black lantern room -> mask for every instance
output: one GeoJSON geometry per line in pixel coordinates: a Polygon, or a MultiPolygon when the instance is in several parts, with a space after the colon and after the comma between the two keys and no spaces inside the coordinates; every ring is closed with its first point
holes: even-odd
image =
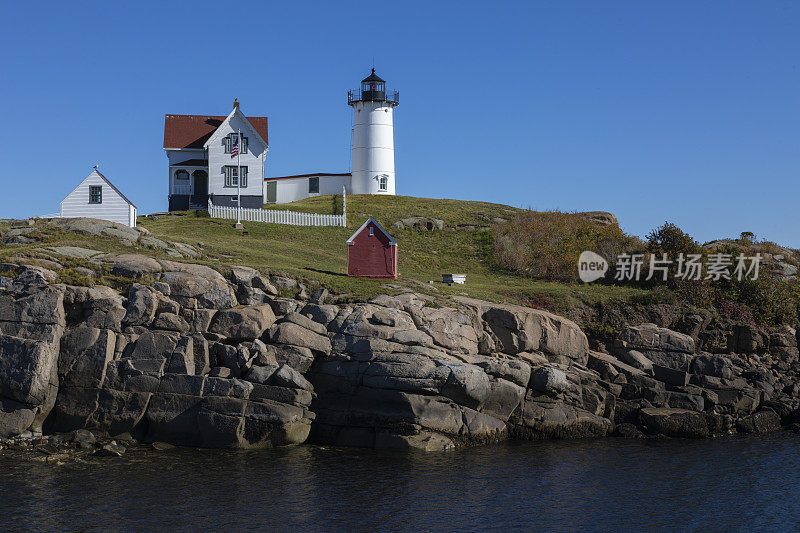
{"type": "Polygon", "coordinates": [[[373,67],[371,74],[362,81],[361,85],[362,99],[367,100],[373,100],[382,101],[385,96],[385,81],[376,74],[375,75],[375,70],[373,67]]]}
{"type": "Polygon", "coordinates": [[[371,74],[362,80],[360,90],[348,91],[348,104],[360,101],[385,102],[393,106],[399,105],[399,93],[396,91],[386,91],[386,82],[375,73],[375,69],[372,68],[371,74]]]}

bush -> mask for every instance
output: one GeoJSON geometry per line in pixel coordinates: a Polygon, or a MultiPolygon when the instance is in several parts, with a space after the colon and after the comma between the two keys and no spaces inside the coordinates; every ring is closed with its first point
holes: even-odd
{"type": "Polygon", "coordinates": [[[517,215],[515,219],[494,226],[493,258],[496,264],[518,275],[556,280],[571,281],[578,279],[577,262],[581,252],[591,250],[604,257],[613,266],[618,254],[631,252],[642,247],[641,241],[624,233],[619,227],[611,225],[603,226],[594,223],[579,215],[566,213],[525,211],[517,215]]]}
{"type": "Polygon", "coordinates": [[[695,254],[700,253],[701,248],[698,242],[674,223],[666,222],[662,226],[652,231],[646,236],[648,252],[660,254],[666,253],[671,257],[676,257],[680,254],[695,254]]]}

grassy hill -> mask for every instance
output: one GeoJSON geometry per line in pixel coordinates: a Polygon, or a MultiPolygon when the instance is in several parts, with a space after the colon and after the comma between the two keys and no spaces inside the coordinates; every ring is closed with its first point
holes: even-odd
{"type": "MultiPolygon", "coordinates": [[[[189,215],[164,217],[153,220],[141,217],[139,222],[159,238],[203,244],[203,249],[212,263],[244,264],[268,271],[318,281],[337,292],[350,294],[360,299],[391,291],[391,286],[409,287],[430,294],[458,294],[498,301],[543,304],[556,311],[580,301],[590,304],[612,300],[628,301],[646,293],[637,289],[540,281],[505,273],[495,266],[492,259],[492,220],[513,218],[520,210],[509,206],[489,203],[396,196],[347,196],[348,228],[304,227],[248,222],[244,231],[234,229],[230,221],[189,215]],[[396,281],[358,279],[346,277],[347,259],[346,240],[370,216],[375,217],[398,241],[400,278],[396,281]],[[445,231],[423,231],[393,228],[393,222],[411,216],[433,217],[444,220],[445,231]],[[467,273],[467,285],[450,287],[441,283],[441,273],[467,273]]],[[[318,213],[336,213],[341,211],[341,196],[322,196],[269,208],[318,213]]]]}
{"type": "MultiPolygon", "coordinates": [[[[139,223],[159,239],[196,245],[203,253],[196,261],[220,268],[236,264],[249,265],[269,274],[283,274],[330,288],[334,293],[348,295],[353,301],[409,289],[436,296],[459,295],[540,307],[571,317],[585,325],[620,313],[640,312],[650,303],[676,304],[715,311],[727,319],[776,325],[796,324],[800,311],[800,283],[796,276],[800,253],[743,234],[742,239],[711,242],[704,248],[677,227],[667,223],[645,241],[625,234],[613,225],[598,225],[577,214],[527,211],[500,204],[394,196],[348,196],[348,227],[306,227],[246,222],[244,231],[235,229],[231,220],[210,219],[206,214],[185,213],[139,218],[139,223]],[[640,283],[620,285],[576,282],[575,262],[579,252],[590,248],[612,258],[621,252],[662,254],[724,251],[734,257],[741,251],[751,256],[758,252],[767,258],[758,281],[640,283]],[[347,277],[347,239],[370,215],[376,218],[399,242],[399,280],[372,280],[347,277]],[[414,216],[442,219],[445,229],[429,231],[394,228],[395,221],[414,216]],[[468,284],[449,286],[440,283],[442,273],[466,273],[468,284]]],[[[19,223],[0,220],[2,242],[15,232],[26,231],[27,243],[0,244],[0,262],[22,256],[46,261],[54,252],[42,249],[54,246],[75,246],[116,253],[141,253],[167,258],[170,250],[150,249],[144,240],[127,242],[113,235],[86,235],[64,230],[58,223],[42,221],[18,230],[19,223]]],[[[134,280],[115,278],[86,259],[56,259],[66,267],[60,274],[64,281],[81,284],[104,283],[123,289],[134,280]],[[100,279],[77,278],[77,267],[93,268],[100,279]]],[[[324,196],[269,208],[336,215],[341,209],[341,196],[324,196]]]]}

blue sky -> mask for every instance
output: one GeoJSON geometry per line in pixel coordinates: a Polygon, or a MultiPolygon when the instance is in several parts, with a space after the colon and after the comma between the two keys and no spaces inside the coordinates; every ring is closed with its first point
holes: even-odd
{"type": "Polygon", "coordinates": [[[167,160],[162,148],[164,114],[227,114],[237,96],[246,114],[269,116],[271,141],[266,175],[349,171],[351,114],[345,90],[357,87],[374,60],[378,73],[402,94],[395,116],[397,194],[492,201],[541,210],[606,210],[616,213],[624,230],[641,236],[669,219],[703,241],[753,231],[757,236],[800,248],[800,3],[784,1],[748,2],[359,2],[237,2],[149,3],[4,3],[0,38],[3,76],[0,92],[6,124],[0,135],[3,166],[0,217],[23,217],[56,212],[60,200],[100,162],[101,170],[146,213],[167,209],[167,160]]]}

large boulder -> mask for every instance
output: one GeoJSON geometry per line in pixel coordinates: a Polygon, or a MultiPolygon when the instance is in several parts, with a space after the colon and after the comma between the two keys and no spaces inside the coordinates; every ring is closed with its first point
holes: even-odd
{"type": "Polygon", "coordinates": [[[570,320],[546,311],[513,305],[496,304],[468,298],[460,297],[456,299],[474,310],[483,323],[483,328],[491,338],[497,351],[510,354],[540,350],[549,356],[571,360],[585,364],[588,358],[589,347],[587,338],[578,325],[570,320]]]}
{"type": "Polygon", "coordinates": [[[58,370],[61,386],[69,386],[91,388],[98,388],[104,383],[107,364],[114,358],[116,339],[114,331],[82,326],[69,331],[62,339],[60,354],[58,361],[58,370]]]}
{"type": "Polygon", "coordinates": [[[223,336],[235,341],[254,340],[260,337],[275,321],[275,316],[272,309],[269,305],[261,305],[222,310],[216,313],[210,324],[209,331],[223,336]]]}
{"type": "Polygon", "coordinates": [[[12,423],[4,422],[7,431],[16,431],[23,420],[29,420],[27,414],[18,413],[14,414],[11,407],[21,404],[20,408],[33,412],[33,416],[28,427],[34,431],[41,431],[41,425],[55,402],[58,386],[57,364],[58,356],[57,347],[45,342],[0,335],[0,399],[9,400],[5,405],[0,417],[17,420],[12,423]]]}
{"type": "Polygon", "coordinates": [[[284,344],[298,347],[307,348],[313,351],[325,354],[331,353],[331,343],[329,338],[295,323],[286,321],[272,326],[270,333],[270,339],[272,343],[284,344]]]}
{"type": "Polygon", "coordinates": [[[112,274],[132,278],[142,278],[149,275],[153,275],[162,271],[162,267],[160,263],[152,257],[135,254],[119,254],[121,255],[111,256],[108,260],[112,274]]]}
{"type": "Polygon", "coordinates": [[[703,354],[695,357],[691,364],[691,373],[696,374],[712,376],[727,379],[733,378],[733,371],[731,362],[729,358],[723,356],[703,354]]]}
{"type": "Polygon", "coordinates": [[[158,305],[158,298],[155,291],[144,285],[136,283],[131,285],[128,294],[128,301],[126,307],[126,312],[122,322],[127,325],[139,326],[146,326],[153,322],[158,305]]]}
{"type": "Polygon", "coordinates": [[[54,404],[58,388],[58,349],[66,322],[63,304],[63,288],[42,286],[27,295],[16,298],[14,294],[4,291],[0,292],[0,400],[5,401],[0,413],[2,431],[6,434],[16,434],[27,429],[41,432],[41,425],[54,404]]]}
{"type": "Polygon", "coordinates": [[[136,229],[120,224],[104,220],[88,218],[56,218],[51,221],[61,227],[66,231],[71,231],[79,234],[88,235],[107,236],[117,238],[125,244],[131,245],[136,244],[141,234],[136,229]]]}
{"type": "Polygon", "coordinates": [[[707,418],[704,414],[684,409],[674,408],[647,408],[639,410],[639,425],[645,433],[679,438],[706,438],[711,436],[713,427],[709,427],[707,418]]]}
{"type": "MultiPolygon", "coordinates": [[[[234,307],[238,304],[234,291],[220,274],[207,267],[187,272],[183,270],[166,272],[161,275],[161,281],[170,286],[170,297],[182,305],[192,307],[192,303],[196,304],[195,307],[217,309],[222,309],[234,307]],[[216,276],[212,275],[212,271],[216,276]]],[[[161,262],[171,267],[179,264],[166,261],[161,262]]],[[[202,265],[191,265],[197,267],[202,265]]]]}
{"type": "Polygon", "coordinates": [[[19,435],[29,428],[33,423],[36,416],[36,409],[29,405],[17,402],[13,400],[0,398],[0,438],[19,435]]]}
{"type": "Polygon", "coordinates": [[[347,316],[336,330],[340,334],[352,337],[371,338],[389,340],[400,332],[410,331],[414,332],[418,331],[412,317],[406,312],[399,309],[370,304],[358,304],[347,316]]]}
{"type": "Polygon", "coordinates": [[[302,309],[301,314],[326,327],[336,318],[340,310],[338,306],[331,304],[323,304],[307,303],[302,309]]]}
{"type": "Polygon", "coordinates": [[[631,326],[624,329],[620,332],[614,344],[615,350],[621,357],[627,357],[629,352],[633,350],[640,353],[657,365],[678,370],[687,371],[695,352],[695,343],[692,337],[664,328],[659,327],[651,323],[647,323],[637,326],[631,326]]]}
{"type": "MultiPolygon", "coordinates": [[[[65,313],[63,308],[64,294],[63,289],[56,287],[45,287],[28,295],[16,298],[14,294],[7,292],[0,292],[0,324],[0,328],[7,328],[1,331],[11,335],[15,326],[23,324],[40,325],[54,325],[63,327],[66,323],[65,313]]],[[[42,340],[52,340],[50,328],[42,328],[43,337],[36,336],[42,340]]]]}
{"type": "Polygon", "coordinates": [[[566,390],[568,386],[567,378],[565,373],[557,368],[549,367],[537,367],[532,371],[531,378],[531,384],[535,390],[553,396],[557,396],[566,390]]]}
{"type": "Polygon", "coordinates": [[[67,286],[64,293],[63,303],[68,324],[76,324],[81,326],[108,329],[117,332],[122,331],[122,322],[126,314],[126,310],[123,306],[123,299],[117,292],[110,288],[101,286],[95,287],[79,287],[67,286]]]}
{"type": "Polygon", "coordinates": [[[517,423],[513,430],[514,434],[527,439],[558,438],[577,438],[602,437],[608,435],[614,426],[609,419],[591,413],[583,409],[560,402],[548,401],[543,401],[526,396],[520,411],[517,423]]]}
{"type": "Polygon", "coordinates": [[[409,305],[408,309],[418,329],[428,334],[437,345],[456,352],[474,354],[478,354],[478,338],[474,325],[474,319],[466,314],[462,309],[448,308],[413,307],[409,305]]]}

